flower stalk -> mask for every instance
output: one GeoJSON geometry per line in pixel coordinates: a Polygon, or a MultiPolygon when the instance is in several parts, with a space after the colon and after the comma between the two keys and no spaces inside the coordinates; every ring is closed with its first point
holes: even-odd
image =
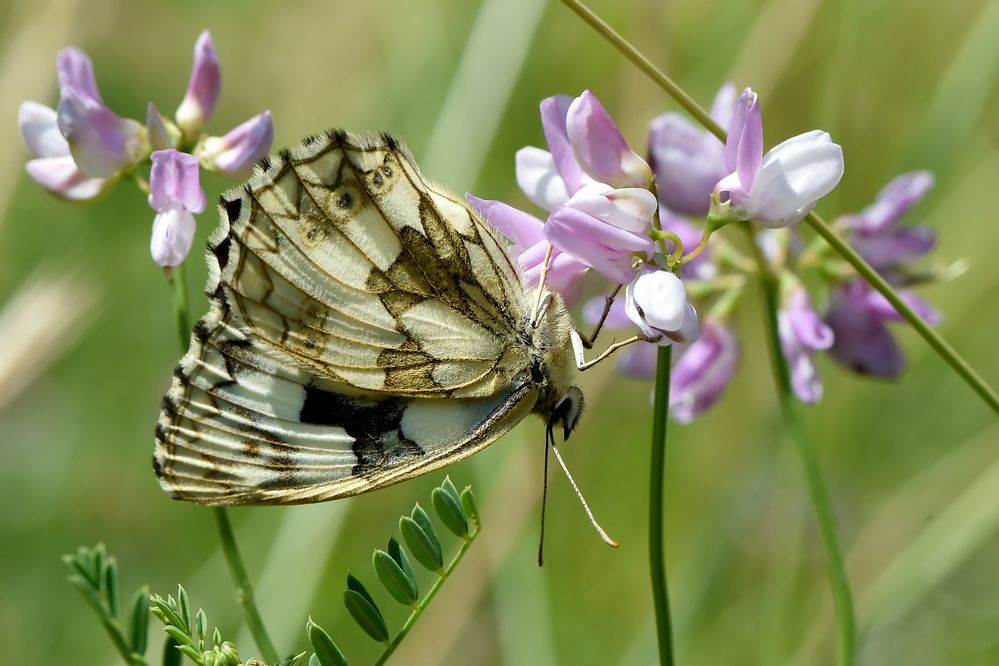
{"type": "Polygon", "coordinates": [[[656,618],[657,637],[661,664],[670,666],[674,663],[672,625],[668,589],[664,547],[665,464],[669,403],[672,345],[658,347],[656,379],[655,378],[649,507],[649,551],[653,598],[656,618]]]}
{"type": "MultiPolygon", "coordinates": [[[[815,231],[873,287],[885,297],[931,347],[980,397],[995,413],[999,416],[999,394],[967,362],[962,356],[911,307],[902,300],[894,289],[848,244],[817,214],[810,212],[803,218],[815,231]]],[[[644,55],[584,4],[576,0],[562,0],[563,3],[609,42],[671,97],[706,129],[725,143],[727,136],[725,131],[702,107],[644,55]]]]}
{"type": "MultiPolygon", "coordinates": [[[[243,609],[248,628],[266,663],[279,663],[278,654],[265,628],[255,601],[254,593],[225,508],[221,507],[212,507],[225,559],[236,587],[237,599],[243,609]]],[[[181,352],[186,353],[188,349],[191,329],[184,265],[182,263],[174,267],[165,269],[173,292],[173,303],[181,352]]]]}
{"type": "Polygon", "coordinates": [[[831,500],[792,390],[787,360],[782,350],[778,322],[779,298],[779,280],[770,268],[757,243],[749,222],[744,225],[760,271],[760,283],[765,303],[768,347],[783,418],[790,429],[801,459],[809,496],[820,532],[826,555],[826,560],[837,620],[839,639],[838,666],[851,666],[855,660],[856,633],[854,607],[844,561],[837,534],[831,500]]]}

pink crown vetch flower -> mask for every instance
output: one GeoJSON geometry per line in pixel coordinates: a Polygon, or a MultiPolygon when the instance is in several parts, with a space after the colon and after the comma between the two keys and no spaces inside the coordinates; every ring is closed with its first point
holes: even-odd
{"type": "Polygon", "coordinates": [[[815,205],[818,200],[830,192],[838,183],[843,173],[843,160],[841,146],[833,143],[827,132],[815,130],[790,138],[763,154],[762,120],[756,93],[747,88],[739,98],[730,126],[724,152],[725,164],[731,172],[716,185],[715,192],[720,201],[728,206],[733,216],[758,222],[769,227],[786,227],[802,219],[815,205]]]}

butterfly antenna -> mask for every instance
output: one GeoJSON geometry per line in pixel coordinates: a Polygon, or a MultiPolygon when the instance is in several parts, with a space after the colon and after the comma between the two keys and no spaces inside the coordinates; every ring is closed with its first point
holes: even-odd
{"type": "Polygon", "coordinates": [[[554,436],[551,424],[546,427],[545,455],[544,460],[544,473],[543,492],[541,508],[541,525],[538,552],[538,567],[543,566],[543,556],[544,534],[547,495],[548,475],[549,451],[549,443],[554,441],[554,436]]]}
{"type": "Polygon", "coordinates": [[[617,548],[620,544],[608,535],[604,529],[600,526],[564,462],[556,445],[554,436],[552,435],[549,441],[553,452],[557,461],[571,485],[583,507],[593,527],[604,542],[611,547],[617,548]]]}

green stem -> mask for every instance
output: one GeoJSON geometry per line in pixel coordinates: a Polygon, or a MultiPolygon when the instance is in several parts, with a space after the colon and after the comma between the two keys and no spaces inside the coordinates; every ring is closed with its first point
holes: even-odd
{"type": "Polygon", "coordinates": [[[126,664],[133,666],[148,666],[148,662],[145,660],[144,656],[132,651],[127,642],[120,629],[113,619],[107,616],[101,616],[100,620],[116,649],[126,664]]]}
{"type": "Polygon", "coordinates": [[[277,664],[279,660],[277,652],[267,633],[256,605],[251,584],[234,536],[227,512],[224,507],[212,507],[218,529],[222,548],[236,588],[236,596],[243,609],[247,626],[265,661],[272,664],[277,664]]]}
{"type": "Polygon", "coordinates": [[[671,346],[663,346],[658,348],[657,370],[655,383],[649,509],[649,551],[653,598],[656,618],[657,634],[661,664],[672,666],[674,662],[671,618],[665,561],[663,528],[664,524],[664,479],[670,384],[671,346]]]}
{"type": "Polygon", "coordinates": [[[779,298],[779,282],[758,246],[748,222],[745,228],[760,268],[760,282],[765,302],[768,345],[774,378],[777,385],[779,400],[784,419],[789,426],[803,465],[808,492],[819,528],[825,550],[828,574],[837,618],[839,641],[838,665],[850,666],[855,660],[855,619],[853,602],[843,556],[838,540],[832,503],[822,475],[791,387],[789,369],[781,347],[778,320],[779,298]]]}
{"type": "Polygon", "coordinates": [[[398,647],[435,596],[440,588],[460,562],[481,530],[477,528],[464,542],[455,556],[443,571],[424,597],[410,615],[394,639],[388,645],[374,666],[380,666],[386,662],[398,647]]]}
{"type": "MultiPolygon", "coordinates": [[[[225,559],[236,587],[237,600],[243,608],[245,620],[252,636],[265,661],[275,664],[279,661],[278,653],[267,633],[256,605],[252,587],[236,542],[225,507],[212,507],[225,559]]],[[[173,290],[173,302],[181,351],[187,353],[191,331],[184,265],[180,264],[172,269],[167,269],[168,278],[173,290]]]]}
{"type": "MultiPolygon", "coordinates": [[[[995,413],[999,415],[999,395],[967,362],[947,341],[898,296],[897,292],[854,250],[835,233],[823,219],[811,212],[805,219],[814,230],[862,276],[893,305],[945,362],[949,364],[992,409],[995,413]]],[[[706,129],[724,142],[727,138],[726,131],[711,118],[709,114],[646,57],[586,6],[577,0],[561,1],[600,34],[668,94],[706,129]]]]}

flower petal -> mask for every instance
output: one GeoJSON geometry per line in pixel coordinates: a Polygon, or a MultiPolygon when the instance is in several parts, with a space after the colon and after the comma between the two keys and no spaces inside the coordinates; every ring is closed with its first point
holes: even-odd
{"type": "Polygon", "coordinates": [[[678,422],[689,423],[698,415],[712,406],[720,399],[735,373],[738,363],[739,351],[737,338],[731,330],[722,325],[706,324],[698,340],[687,347],[673,367],[671,373],[670,416],[678,422]]]}
{"type": "Polygon", "coordinates": [[[838,183],[843,173],[843,158],[840,146],[833,143],[827,133],[817,130],[788,139],[769,151],[765,156],[756,182],[748,198],[742,202],[749,218],[772,227],[786,226],[799,220],[821,198],[830,192],[838,183]]]}
{"type": "Polygon", "coordinates": [[[150,248],[151,254],[154,261],[161,266],[177,266],[185,259],[191,248],[196,227],[193,215],[178,208],[172,208],[157,214],[154,220],[150,248]]]}
{"type": "Polygon", "coordinates": [[[69,146],[58,127],[57,120],[57,114],[54,109],[32,101],[25,101],[19,106],[18,121],[23,139],[30,152],[36,157],[43,158],[69,156],[70,152],[69,146]]]}
{"type": "Polygon", "coordinates": [[[936,234],[931,228],[923,226],[891,226],[876,232],[856,231],[850,236],[856,250],[874,267],[882,269],[907,261],[916,259],[926,254],[936,246],[936,234]]]}
{"type": "Polygon", "coordinates": [[[639,236],[602,221],[584,212],[564,204],[556,209],[549,217],[543,228],[544,237],[557,248],[568,253],[584,264],[596,270],[618,284],[625,284],[631,281],[635,273],[632,263],[635,254],[650,256],[653,249],[652,240],[646,236],[639,236]]]}
{"type": "Polygon", "coordinates": [[[175,115],[177,124],[188,137],[197,136],[213,113],[220,92],[221,76],[219,64],[210,33],[206,30],[199,36],[194,48],[194,62],[185,96],[175,115]]]}
{"type": "Polygon", "coordinates": [[[705,216],[710,208],[711,194],[715,186],[727,173],[722,156],[723,144],[712,135],[700,131],[678,113],[666,113],[654,119],[650,125],[649,148],[650,158],[655,174],[659,197],[663,206],[679,214],[694,216],[705,216]]]}
{"type": "Polygon", "coordinates": [[[655,196],[648,190],[640,188],[632,188],[610,189],[601,184],[594,184],[583,188],[567,200],[566,205],[588,214],[608,224],[635,234],[645,234],[649,231],[658,203],[655,196]]]}
{"type": "Polygon", "coordinates": [[[199,156],[206,169],[218,171],[228,176],[238,178],[246,176],[258,160],[269,152],[274,136],[274,131],[270,111],[265,111],[234,128],[222,137],[209,137],[205,140],[199,156]]]}
{"type": "Polygon", "coordinates": [[[152,151],[166,150],[174,148],[174,142],[171,138],[161,116],[153,103],[149,102],[147,109],[146,129],[152,151]]]}
{"type": "Polygon", "coordinates": [[[724,159],[726,167],[731,171],[737,172],[743,190],[751,193],[763,160],[763,138],[761,114],[756,93],[746,87],[736,104],[724,150],[724,159]]]}
{"type": "Polygon", "coordinates": [[[51,193],[67,200],[82,201],[93,199],[103,194],[113,181],[112,179],[99,179],[86,177],[78,168],[73,158],[69,155],[58,157],[51,157],[35,159],[26,163],[26,171],[34,180],[51,193]]]}
{"type": "Polygon", "coordinates": [[[661,334],[680,330],[688,316],[686,293],[682,283],[676,275],[668,271],[657,270],[640,273],[626,288],[625,303],[626,313],[632,321],[647,337],[656,337],[661,334]]]}
{"type": "Polygon", "coordinates": [[[833,343],[834,336],[832,331],[821,319],[810,303],[807,292],[804,287],[799,285],[792,290],[785,307],[789,323],[793,333],[801,345],[812,350],[821,350],[828,349],[833,343]]]}
{"type": "Polygon", "coordinates": [[[714,98],[710,112],[711,117],[723,128],[728,128],[731,124],[737,99],[737,87],[732,83],[727,81],[719,90],[714,98]]]}
{"type": "Polygon", "coordinates": [[[92,177],[110,177],[124,167],[137,163],[143,159],[148,151],[144,128],[134,120],[121,118],[98,100],[72,87],[64,87],[57,111],[57,121],[61,132],[68,142],[72,154],[81,171],[92,177]]]}
{"type": "Polygon", "coordinates": [[[510,239],[521,252],[543,240],[542,231],[544,225],[542,221],[530,214],[499,201],[480,199],[466,192],[466,199],[477,212],[505,236],[510,239]]]}
{"type": "Polygon", "coordinates": [[[614,122],[599,101],[590,91],[586,90],[569,105],[566,117],[567,134],[575,156],[583,170],[596,180],[617,187],[647,187],[653,174],[647,163],[630,148],[614,122]]]}
{"type": "Polygon", "coordinates": [[[92,62],[85,52],[75,47],[68,47],[60,51],[57,56],[57,71],[61,90],[71,86],[100,103],[104,103],[98,89],[92,62]]]}
{"type": "Polygon", "coordinates": [[[569,196],[565,183],[556,168],[552,153],[533,147],[525,147],[518,151],[515,158],[517,183],[531,202],[548,212],[567,201],[569,196]]]}
{"type": "Polygon", "coordinates": [[[583,171],[576,158],[569,140],[566,124],[566,115],[569,107],[572,102],[572,98],[565,95],[558,95],[544,99],[541,103],[540,108],[543,131],[556,168],[562,179],[570,196],[584,185],[593,181],[583,171]]]}
{"type": "Polygon", "coordinates": [[[934,177],[930,171],[917,171],[900,175],[887,184],[878,194],[874,203],[864,209],[861,214],[852,218],[857,229],[861,231],[872,232],[884,231],[913,206],[920,201],[934,184],[934,177]]]}
{"type": "Polygon", "coordinates": [[[884,323],[854,306],[847,297],[841,293],[834,295],[831,307],[826,315],[826,323],[834,330],[835,342],[829,350],[830,357],[850,369],[861,374],[881,378],[897,378],[905,369],[905,358],[900,348],[884,323]]]}
{"type": "Polygon", "coordinates": [[[148,200],[150,206],[161,213],[173,208],[177,208],[194,213],[202,213],[206,204],[206,198],[199,179],[199,161],[192,155],[171,149],[152,153],[152,165],[150,175],[150,192],[148,200]]]}

